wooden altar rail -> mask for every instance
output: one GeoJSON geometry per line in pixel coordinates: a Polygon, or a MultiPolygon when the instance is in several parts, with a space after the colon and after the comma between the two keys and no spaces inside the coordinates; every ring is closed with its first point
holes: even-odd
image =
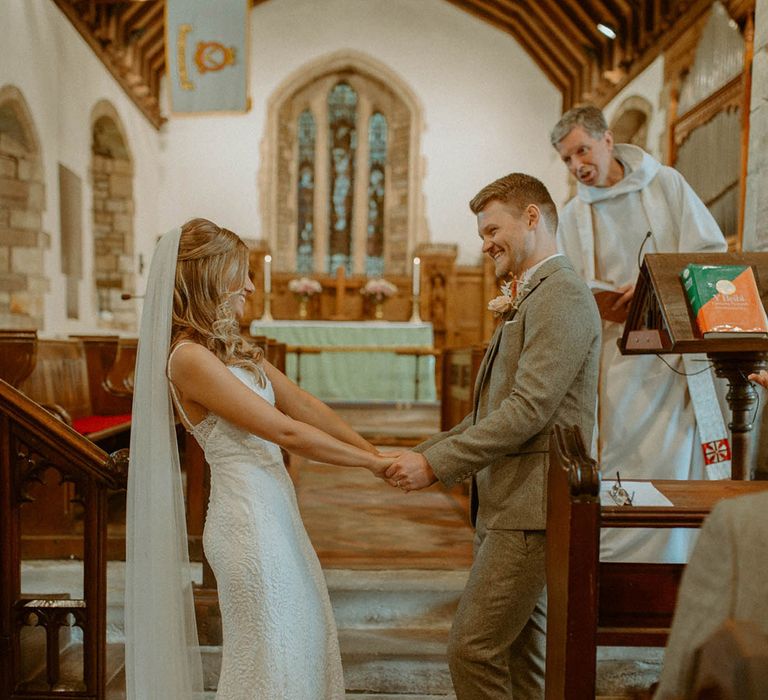
{"type": "Polygon", "coordinates": [[[419,357],[430,356],[438,358],[442,355],[441,351],[431,348],[412,346],[385,346],[363,345],[337,345],[331,346],[321,345],[286,345],[286,353],[295,354],[297,359],[296,372],[296,383],[301,387],[301,356],[305,354],[338,353],[390,353],[398,355],[415,356],[414,369],[414,400],[418,402],[419,398],[420,377],[419,357]]]}
{"type": "Polygon", "coordinates": [[[548,592],[547,651],[545,694],[547,700],[578,700],[595,697],[596,646],[664,646],[669,632],[683,565],[669,564],[601,562],[598,557],[601,527],[652,527],[656,528],[699,527],[716,502],[723,499],[768,489],[768,482],[726,481],[654,481],[653,485],[673,503],[673,507],[601,506],[599,499],[600,478],[597,463],[590,458],[578,429],[563,429],[557,425],[550,444],[547,515],[547,588],[548,592]]]}
{"type": "Polygon", "coordinates": [[[4,381],[0,380],[0,546],[0,697],[10,700],[68,698],[105,699],[106,625],[107,497],[111,491],[125,488],[127,473],[127,449],[109,455],[4,381]],[[24,513],[39,508],[37,497],[50,486],[62,483],[72,488],[71,500],[81,511],[80,523],[83,566],[83,598],[75,601],[60,591],[24,596],[21,590],[22,536],[24,513]],[[82,629],[82,679],[65,682],[60,673],[61,659],[60,632],[73,625],[82,629]],[[31,679],[23,677],[22,668],[37,665],[36,659],[23,658],[22,632],[36,626],[45,632],[44,671],[31,679]]]}

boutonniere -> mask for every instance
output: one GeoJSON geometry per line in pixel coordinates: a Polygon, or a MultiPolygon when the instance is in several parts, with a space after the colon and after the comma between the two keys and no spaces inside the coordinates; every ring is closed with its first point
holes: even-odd
{"type": "Polygon", "coordinates": [[[488,304],[488,309],[497,317],[505,315],[518,308],[523,296],[527,290],[529,286],[528,280],[519,280],[514,278],[502,284],[500,290],[502,294],[490,300],[488,304]]]}

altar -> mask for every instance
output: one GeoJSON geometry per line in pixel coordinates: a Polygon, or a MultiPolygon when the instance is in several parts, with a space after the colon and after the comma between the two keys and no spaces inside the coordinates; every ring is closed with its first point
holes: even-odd
{"type": "Polygon", "coordinates": [[[249,328],[251,336],[267,336],[288,345],[286,373],[303,388],[325,401],[382,401],[403,403],[436,401],[432,324],[426,323],[371,321],[266,321],[254,320],[249,328]]]}

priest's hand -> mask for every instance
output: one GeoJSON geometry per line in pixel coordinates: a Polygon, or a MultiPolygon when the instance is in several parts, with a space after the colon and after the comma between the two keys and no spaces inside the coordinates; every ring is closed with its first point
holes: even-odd
{"type": "Polygon", "coordinates": [[[755,382],[768,389],[768,372],[765,370],[760,370],[760,372],[751,374],[748,377],[749,380],[755,382]]]}
{"type": "Polygon", "coordinates": [[[385,476],[389,484],[406,492],[425,488],[437,482],[437,478],[423,454],[408,451],[400,455],[386,471],[385,476]]]}
{"type": "Polygon", "coordinates": [[[616,301],[613,306],[613,310],[618,310],[623,309],[627,312],[633,298],[635,289],[635,285],[630,283],[617,288],[617,292],[621,293],[621,295],[616,301]]]}

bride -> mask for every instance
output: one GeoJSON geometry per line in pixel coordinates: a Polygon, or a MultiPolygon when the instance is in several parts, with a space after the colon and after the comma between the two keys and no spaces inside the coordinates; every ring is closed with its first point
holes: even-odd
{"type": "Polygon", "coordinates": [[[204,219],[195,219],[161,237],[152,262],[142,318],[136,370],[128,490],[126,598],[126,687],[128,700],[186,700],[202,694],[202,676],[189,573],[184,508],[172,409],[203,448],[211,470],[211,492],[203,539],[204,551],[216,577],[223,625],[223,653],[217,700],[316,700],[344,698],[344,686],[336,630],[322,570],[301,521],[292,484],[283,463],[280,447],[303,457],[349,467],[365,467],[379,477],[393,460],[380,454],[324,404],[302,390],[264,359],[262,351],[241,339],[238,323],[247,297],[255,290],[248,276],[248,248],[235,234],[204,219]]]}

